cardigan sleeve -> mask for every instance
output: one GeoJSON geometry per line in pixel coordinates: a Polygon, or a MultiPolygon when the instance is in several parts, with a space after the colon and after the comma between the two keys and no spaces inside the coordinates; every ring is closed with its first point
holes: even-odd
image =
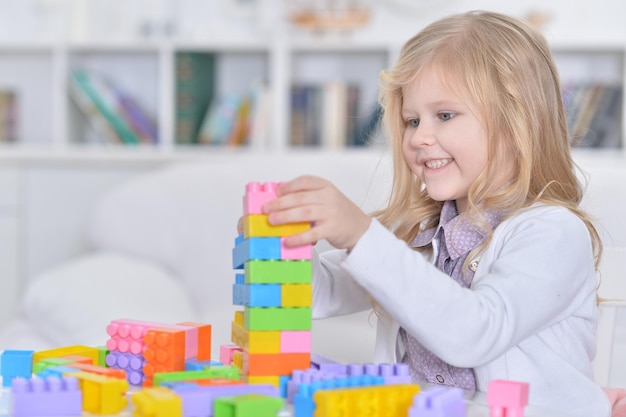
{"type": "Polygon", "coordinates": [[[494,359],[524,339],[560,321],[572,316],[582,303],[595,296],[595,275],[590,237],[585,226],[579,218],[565,208],[542,206],[527,211],[500,224],[494,233],[492,241],[484,251],[470,288],[463,288],[386,229],[378,222],[374,220],[342,265],[367,292],[403,327],[426,347],[446,362],[456,366],[476,367],[494,359]]]}
{"type": "Polygon", "coordinates": [[[313,255],[313,318],[318,319],[354,313],[366,310],[372,307],[368,293],[363,289],[341,265],[346,256],[345,250],[331,250],[320,253],[314,248],[313,255]]]}

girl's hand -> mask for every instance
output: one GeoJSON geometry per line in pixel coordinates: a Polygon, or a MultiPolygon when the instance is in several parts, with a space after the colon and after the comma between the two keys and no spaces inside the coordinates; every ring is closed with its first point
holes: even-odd
{"type": "Polygon", "coordinates": [[[263,207],[264,212],[268,214],[270,224],[277,225],[291,223],[308,222],[312,223],[311,229],[299,234],[286,237],[284,242],[288,246],[298,246],[308,244],[313,244],[319,240],[325,239],[336,248],[351,250],[370,225],[371,218],[328,181],[318,177],[310,176],[302,176],[291,181],[280,184],[276,190],[278,198],[267,202],[263,207]]]}

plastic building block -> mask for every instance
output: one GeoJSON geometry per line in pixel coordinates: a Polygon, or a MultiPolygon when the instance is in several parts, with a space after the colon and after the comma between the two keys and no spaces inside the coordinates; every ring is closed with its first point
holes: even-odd
{"type": "Polygon", "coordinates": [[[96,362],[97,362],[97,358],[95,361],[93,357],[88,357],[80,355],[67,355],[60,358],[69,360],[73,363],[80,363],[92,365],[96,362]]]}
{"type": "Polygon", "coordinates": [[[70,359],[62,358],[48,358],[40,361],[35,365],[33,366],[32,373],[38,375],[43,372],[46,368],[51,367],[68,365],[69,364],[74,363],[74,361],[70,359]]]}
{"type": "Polygon", "coordinates": [[[47,416],[63,416],[65,417],[82,415],[82,402],[83,396],[77,379],[73,377],[65,377],[61,378],[55,377],[45,378],[34,377],[29,379],[18,377],[14,379],[11,390],[10,403],[10,415],[16,417],[47,416]]]}
{"type": "Polygon", "coordinates": [[[182,399],[171,390],[164,388],[156,387],[158,388],[145,388],[138,392],[134,392],[131,396],[131,401],[134,407],[133,412],[133,417],[182,417],[183,411],[182,399]]]}
{"type": "Polygon", "coordinates": [[[309,383],[301,383],[298,387],[298,391],[293,397],[293,403],[294,417],[313,417],[313,413],[315,409],[315,405],[313,397],[316,392],[320,390],[330,390],[341,389],[351,387],[365,387],[383,385],[384,381],[382,377],[378,377],[366,375],[338,378],[316,381],[309,383]]]}
{"type": "Polygon", "coordinates": [[[153,375],[157,373],[180,371],[184,371],[185,367],[185,331],[168,328],[163,328],[159,329],[150,329],[144,337],[145,345],[145,349],[143,355],[146,362],[143,369],[144,374],[146,378],[143,382],[143,386],[151,386],[153,375]]]}
{"type": "Polygon", "coordinates": [[[385,384],[407,384],[412,382],[408,364],[402,363],[389,364],[385,363],[379,364],[368,363],[366,364],[349,364],[346,368],[347,374],[351,376],[364,374],[367,375],[380,376],[384,378],[385,384]]]}
{"type": "MultiPolygon", "coordinates": [[[[280,334],[280,353],[311,353],[311,331],[282,331],[280,334]]],[[[310,354],[309,356],[309,362],[310,360],[310,354]]]]}
{"type": "MultiPolygon", "coordinates": [[[[281,307],[281,284],[247,284],[236,282],[233,286],[233,304],[251,307],[281,307]]],[[[236,280],[239,282],[242,276],[240,274],[236,280]]]]}
{"type": "Polygon", "coordinates": [[[226,378],[236,380],[236,381],[240,379],[239,370],[233,366],[215,366],[217,367],[212,367],[199,371],[166,372],[154,374],[153,386],[161,386],[165,382],[198,380],[212,378],[226,378]]]}
{"type": "Polygon", "coordinates": [[[523,417],[524,413],[524,409],[528,403],[529,391],[529,384],[524,382],[511,381],[507,380],[494,380],[489,383],[487,393],[487,403],[491,409],[490,417],[523,417]]]}
{"type": "Polygon", "coordinates": [[[98,360],[96,364],[99,366],[106,366],[106,358],[110,351],[106,346],[99,346],[96,348],[98,351],[98,360]]]}
{"type": "Polygon", "coordinates": [[[220,345],[220,362],[225,365],[230,365],[233,360],[233,356],[235,351],[240,351],[244,350],[237,344],[231,344],[227,345],[220,345]]]}
{"type": "Polygon", "coordinates": [[[312,260],[313,246],[311,245],[305,245],[293,247],[288,247],[283,244],[284,237],[280,239],[280,259],[285,260],[312,260]]]}
{"type": "Polygon", "coordinates": [[[243,356],[244,352],[242,351],[240,352],[234,352],[233,357],[233,361],[231,365],[234,366],[241,371],[243,371],[243,356]]]}
{"type": "Polygon", "coordinates": [[[294,370],[310,368],[310,354],[306,353],[255,353],[249,353],[244,351],[243,358],[244,356],[243,370],[245,374],[252,376],[271,376],[290,375],[294,370]]]}
{"type": "Polygon", "coordinates": [[[414,397],[414,402],[408,413],[408,417],[467,417],[467,406],[463,396],[463,389],[455,388],[434,387],[420,393],[414,397]]]}
{"type": "Polygon", "coordinates": [[[4,350],[0,356],[0,373],[2,377],[2,383],[4,387],[11,386],[13,378],[17,377],[30,378],[32,374],[33,364],[32,366],[34,351],[29,350],[4,350]]]}
{"type": "Polygon", "coordinates": [[[311,356],[311,367],[322,371],[330,373],[347,375],[347,367],[344,365],[330,359],[322,356],[318,354],[312,353],[311,356]]]}
{"type": "Polygon", "coordinates": [[[226,365],[221,361],[209,360],[202,361],[195,359],[190,359],[185,361],[185,371],[190,371],[203,370],[208,367],[217,366],[222,366],[226,365]]]}
{"type": "Polygon", "coordinates": [[[305,260],[270,261],[256,260],[250,260],[244,266],[244,278],[246,284],[260,283],[264,284],[279,283],[277,284],[293,283],[310,284],[312,281],[312,266],[311,261],[305,260]]]}
{"type": "Polygon", "coordinates": [[[128,381],[107,377],[81,371],[67,375],[76,377],[79,381],[79,385],[83,394],[83,401],[82,406],[83,410],[95,414],[115,414],[120,412],[127,407],[128,401],[126,396],[128,388],[128,381]]]}
{"type": "Polygon", "coordinates": [[[237,385],[203,387],[192,384],[184,384],[172,388],[177,395],[182,398],[183,406],[183,415],[188,416],[198,416],[209,417],[213,416],[213,407],[214,399],[224,397],[248,394],[257,394],[277,397],[281,396],[278,388],[274,386],[265,384],[237,385]]]}
{"type": "Polygon", "coordinates": [[[60,365],[58,366],[52,366],[48,367],[42,371],[37,374],[38,377],[43,378],[55,377],[59,378],[77,371],[75,368],[71,368],[66,365],[60,365]]]}
{"type": "Polygon", "coordinates": [[[125,380],[127,377],[126,372],[120,369],[110,368],[96,365],[92,365],[81,363],[75,363],[66,365],[67,368],[72,369],[73,372],[76,372],[77,370],[113,378],[121,379],[125,380]]]}
{"type": "Polygon", "coordinates": [[[261,260],[281,260],[281,237],[254,237],[244,238],[242,234],[236,237],[234,247],[232,251],[232,265],[233,269],[243,269],[245,262],[256,259],[261,260]]]}
{"type": "Polygon", "coordinates": [[[212,336],[212,324],[189,322],[183,322],[177,324],[182,326],[197,327],[197,352],[196,359],[200,361],[204,361],[211,360],[212,336]]]}
{"type": "Polygon", "coordinates": [[[93,359],[94,363],[98,361],[99,355],[99,349],[91,347],[79,345],[70,346],[53,349],[42,351],[38,351],[34,352],[32,360],[33,360],[33,366],[43,359],[50,358],[59,357],[63,357],[69,355],[76,355],[88,357],[93,359]]]}
{"type": "Polygon", "coordinates": [[[246,384],[241,380],[236,380],[216,377],[214,378],[194,379],[190,380],[178,381],[170,381],[162,383],[158,386],[172,389],[178,386],[185,385],[208,386],[240,385],[246,384]]]}
{"type": "Polygon", "coordinates": [[[311,308],[306,307],[288,308],[274,308],[244,307],[244,327],[250,330],[311,330],[312,318],[312,313],[311,308]]]}
{"type": "Polygon", "coordinates": [[[267,396],[256,394],[244,394],[231,397],[222,397],[214,399],[214,417],[275,417],[283,407],[283,400],[278,397],[267,396]]]}
{"type": "Polygon", "coordinates": [[[293,223],[278,225],[271,225],[268,220],[268,216],[263,214],[250,214],[243,217],[243,235],[245,239],[252,237],[282,237],[303,232],[311,228],[311,223],[293,223]]]}
{"type": "Polygon", "coordinates": [[[263,214],[262,207],[265,202],[266,202],[276,198],[276,188],[279,183],[271,182],[262,183],[256,182],[251,182],[246,185],[245,193],[243,199],[243,211],[244,215],[253,214],[263,214]]]}
{"type": "Polygon", "coordinates": [[[281,287],[281,295],[280,306],[285,307],[308,307],[312,306],[312,284],[283,284],[281,287]]]}
{"type": "MultiPolygon", "coordinates": [[[[280,389],[283,379],[289,379],[289,376],[263,376],[247,375],[243,375],[241,380],[248,384],[267,384],[272,385],[280,389]]],[[[281,396],[283,396],[282,391],[281,392],[281,396]]]]}
{"type": "Polygon", "coordinates": [[[413,397],[419,392],[419,386],[415,384],[406,384],[404,385],[389,385],[359,388],[351,388],[332,390],[319,390],[313,396],[315,404],[315,417],[335,416],[352,417],[360,417],[366,415],[370,417],[406,417],[413,401],[413,397]]]}
{"type": "Polygon", "coordinates": [[[145,378],[143,371],[145,360],[142,354],[137,354],[123,353],[111,350],[106,359],[106,366],[124,371],[126,373],[128,382],[133,385],[142,385],[145,378]]]}

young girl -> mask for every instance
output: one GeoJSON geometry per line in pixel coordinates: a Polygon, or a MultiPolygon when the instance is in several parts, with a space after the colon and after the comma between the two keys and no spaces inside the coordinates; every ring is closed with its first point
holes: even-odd
{"type": "Polygon", "coordinates": [[[508,379],[530,383],[530,404],[582,417],[610,417],[609,398],[593,380],[591,362],[595,352],[595,332],[597,308],[595,267],[601,252],[601,243],[592,222],[579,207],[582,192],[571,156],[558,74],[545,39],[525,24],[507,16],[482,11],[452,16],[429,25],[405,44],[395,67],[381,74],[381,104],[394,158],[394,181],[388,206],[370,218],[326,180],[306,175],[283,184],[276,189],[279,197],[263,206],[271,224],[315,222],[309,231],[288,237],[287,245],[303,245],[325,239],[338,249],[322,253],[314,262],[314,316],[318,318],[350,313],[374,307],[378,315],[376,362],[402,361],[410,364],[413,380],[485,392],[491,379],[508,379]]]}

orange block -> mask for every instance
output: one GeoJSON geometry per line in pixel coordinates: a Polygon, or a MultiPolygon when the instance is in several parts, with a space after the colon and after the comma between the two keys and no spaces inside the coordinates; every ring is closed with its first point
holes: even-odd
{"type": "Polygon", "coordinates": [[[196,327],[198,332],[197,343],[197,360],[202,361],[211,359],[212,328],[211,324],[203,324],[191,322],[185,322],[181,323],[178,323],[178,325],[191,327],[196,327]]]}
{"type": "Polygon", "coordinates": [[[243,357],[243,372],[250,376],[264,376],[291,375],[294,370],[306,369],[310,368],[311,355],[308,353],[283,353],[257,354],[244,352],[243,357]]]}
{"type": "Polygon", "coordinates": [[[170,328],[149,329],[144,336],[145,349],[143,354],[146,361],[143,370],[145,376],[151,379],[154,374],[158,372],[184,371],[185,367],[185,345],[186,331],[170,328]]]}
{"type": "Polygon", "coordinates": [[[82,371],[112,378],[122,379],[125,380],[127,376],[125,371],[121,369],[111,368],[94,365],[81,363],[74,363],[74,364],[65,365],[67,366],[82,371]]]}
{"type": "Polygon", "coordinates": [[[62,356],[62,358],[74,361],[74,363],[80,363],[84,364],[93,365],[94,364],[94,360],[93,358],[80,355],[65,355],[67,356],[62,356]]]}

